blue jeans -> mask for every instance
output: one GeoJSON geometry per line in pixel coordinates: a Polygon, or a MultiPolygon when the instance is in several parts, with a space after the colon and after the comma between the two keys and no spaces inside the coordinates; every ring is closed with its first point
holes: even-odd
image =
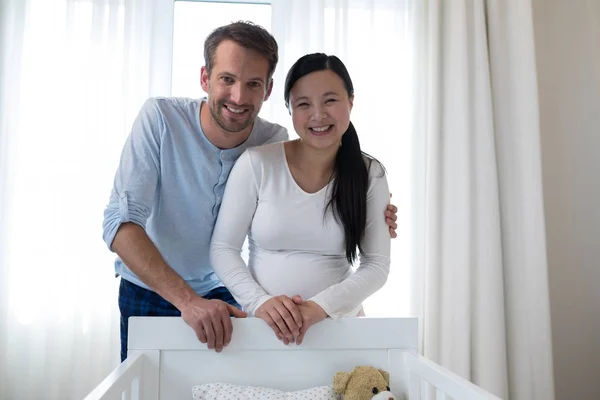
{"type": "MultiPolygon", "coordinates": [[[[181,313],[178,309],[155,292],[146,289],[132,283],[122,278],[119,289],[119,306],[121,315],[120,320],[121,356],[121,361],[125,360],[127,356],[128,318],[132,316],[167,316],[180,317],[181,313]]],[[[226,287],[219,287],[212,290],[203,297],[207,299],[219,299],[236,307],[241,308],[226,287]]]]}

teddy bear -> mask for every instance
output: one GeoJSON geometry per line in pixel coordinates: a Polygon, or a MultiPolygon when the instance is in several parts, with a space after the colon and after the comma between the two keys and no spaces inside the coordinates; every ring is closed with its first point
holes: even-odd
{"type": "Polygon", "coordinates": [[[391,392],[389,386],[389,375],[386,371],[370,366],[357,366],[350,373],[346,372],[337,372],[333,380],[335,393],[342,394],[344,400],[394,400],[395,398],[391,392]]]}

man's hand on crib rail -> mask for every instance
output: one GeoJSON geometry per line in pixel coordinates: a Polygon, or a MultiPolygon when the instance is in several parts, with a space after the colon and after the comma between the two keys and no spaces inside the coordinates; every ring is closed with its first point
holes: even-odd
{"type": "Polygon", "coordinates": [[[221,352],[223,348],[229,344],[231,340],[233,327],[231,321],[230,315],[239,318],[247,317],[246,313],[227,303],[217,299],[208,300],[198,296],[188,302],[182,309],[182,317],[185,322],[193,328],[200,342],[207,344],[209,349],[214,349],[218,352],[221,352]]]}

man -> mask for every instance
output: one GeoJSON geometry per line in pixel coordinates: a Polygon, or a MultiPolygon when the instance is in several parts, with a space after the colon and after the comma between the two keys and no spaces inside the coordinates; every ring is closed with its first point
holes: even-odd
{"type": "MultiPolygon", "coordinates": [[[[128,320],[129,316],[181,316],[194,330],[199,340],[219,352],[230,342],[232,331],[231,316],[246,317],[228,291],[219,281],[209,263],[210,240],[229,173],[237,158],[249,147],[287,140],[286,129],[257,117],[262,105],[270,96],[273,84],[272,78],[278,59],[278,48],[275,39],[264,29],[251,23],[237,22],[217,29],[206,38],[204,54],[206,66],[201,69],[201,86],[208,95],[206,99],[155,98],[147,100],[137,117],[124,147],[109,203],[104,214],[103,237],[109,248],[119,256],[115,263],[115,272],[122,277],[119,293],[119,305],[121,313],[121,360],[126,359],[128,320]]],[[[289,328],[281,333],[286,342],[292,340],[298,324],[298,311],[291,299],[284,299],[281,315],[289,328]]],[[[391,236],[395,236],[395,207],[389,206],[386,214],[391,236]]]]}

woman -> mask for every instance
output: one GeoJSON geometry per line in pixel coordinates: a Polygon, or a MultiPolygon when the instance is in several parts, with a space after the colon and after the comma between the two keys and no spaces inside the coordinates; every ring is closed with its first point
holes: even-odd
{"type": "Polygon", "coordinates": [[[296,341],[299,345],[310,326],[328,317],[334,318],[362,315],[362,302],[385,284],[389,272],[390,238],[383,214],[389,201],[389,189],[383,168],[377,161],[362,153],[357,134],[349,119],[354,97],[353,84],[343,63],[336,57],[318,53],[304,56],[297,61],[288,73],[285,84],[285,101],[300,139],[249,149],[240,157],[230,174],[212,239],[211,260],[214,270],[245,311],[265,320],[284,343],[296,341]],[[240,253],[246,234],[249,239],[249,267],[244,263],[240,253]],[[351,270],[360,252],[360,263],[356,272],[351,270]]]}

